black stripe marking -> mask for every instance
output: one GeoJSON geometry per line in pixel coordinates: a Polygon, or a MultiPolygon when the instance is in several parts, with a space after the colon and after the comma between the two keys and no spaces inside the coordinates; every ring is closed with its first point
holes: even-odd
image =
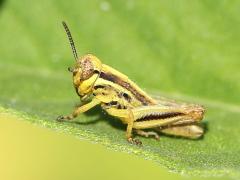
{"type": "Polygon", "coordinates": [[[135,121],[147,121],[151,120],[164,119],[170,118],[182,115],[184,115],[184,113],[178,112],[171,112],[169,113],[155,114],[143,117],[140,118],[135,121]]]}
{"type": "Polygon", "coordinates": [[[96,85],[95,87],[94,85],[94,89],[104,89],[106,87],[102,85],[96,85]]]}
{"type": "Polygon", "coordinates": [[[138,92],[135,88],[130,85],[130,83],[124,81],[119,78],[118,76],[108,73],[101,72],[99,77],[106,80],[110,81],[119,85],[123,87],[132,93],[136,98],[137,99],[141,102],[142,102],[143,106],[144,105],[154,104],[152,102],[143,95],[138,92]]]}
{"type": "Polygon", "coordinates": [[[122,98],[123,96],[126,101],[131,102],[131,97],[126,93],[122,93],[122,98]]]}
{"type": "Polygon", "coordinates": [[[105,103],[105,105],[112,107],[114,106],[115,107],[118,109],[126,109],[126,107],[125,106],[120,104],[116,101],[110,101],[109,103],[105,103]]]}
{"type": "Polygon", "coordinates": [[[116,101],[112,101],[108,103],[111,105],[117,105],[119,103],[116,101]]]}

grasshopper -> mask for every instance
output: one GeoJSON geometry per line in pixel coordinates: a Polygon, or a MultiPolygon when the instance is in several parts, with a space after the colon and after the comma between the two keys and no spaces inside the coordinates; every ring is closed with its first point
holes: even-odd
{"type": "Polygon", "coordinates": [[[74,42],[68,27],[65,22],[62,22],[70,43],[76,63],[74,67],[67,68],[73,75],[73,84],[78,95],[84,104],[77,106],[71,115],[64,116],[60,116],[56,119],[60,121],[67,120],[71,120],[79,115],[98,105],[110,115],[120,119],[123,123],[127,125],[126,136],[128,142],[140,145],[142,144],[140,140],[133,138],[132,134],[134,132],[139,135],[147,137],[152,136],[156,139],[159,139],[158,132],[169,135],[178,136],[195,139],[201,137],[204,133],[203,128],[199,125],[204,113],[204,109],[202,106],[198,105],[182,103],[177,103],[173,101],[158,100],[151,97],[141,89],[125,75],[111,67],[101,62],[96,56],[89,54],[83,56],[79,58],[75,47],[74,42]]]}

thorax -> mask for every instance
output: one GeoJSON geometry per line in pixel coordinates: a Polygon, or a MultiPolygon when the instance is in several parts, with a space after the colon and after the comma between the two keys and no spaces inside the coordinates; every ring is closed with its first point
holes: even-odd
{"type": "Polygon", "coordinates": [[[103,103],[103,106],[108,106],[115,107],[119,109],[123,109],[135,107],[140,106],[144,106],[156,104],[155,100],[150,97],[125,75],[114,69],[106,65],[104,65],[103,64],[101,73],[100,73],[98,78],[94,84],[93,90],[93,94],[103,103]]]}

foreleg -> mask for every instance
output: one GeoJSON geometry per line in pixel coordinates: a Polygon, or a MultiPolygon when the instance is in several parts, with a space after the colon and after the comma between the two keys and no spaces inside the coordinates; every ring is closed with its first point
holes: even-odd
{"type": "Polygon", "coordinates": [[[87,111],[97,105],[101,103],[100,102],[98,99],[91,99],[93,100],[88,103],[77,107],[76,108],[73,112],[72,114],[65,116],[58,116],[57,119],[59,121],[68,120],[72,120],[72,119],[77,117],[79,114],[87,111]]]}

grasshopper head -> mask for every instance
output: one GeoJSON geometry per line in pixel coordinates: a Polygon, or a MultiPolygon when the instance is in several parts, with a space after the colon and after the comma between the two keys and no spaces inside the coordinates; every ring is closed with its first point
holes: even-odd
{"type": "Polygon", "coordinates": [[[102,64],[100,60],[95,56],[90,54],[88,54],[80,58],[77,61],[74,67],[73,68],[69,68],[68,70],[73,73],[73,83],[76,90],[78,94],[82,97],[90,93],[94,84],[98,77],[101,70],[102,64]]]}
{"type": "Polygon", "coordinates": [[[91,93],[92,89],[92,88],[100,73],[102,65],[101,61],[96,57],[94,55],[88,54],[82,57],[78,58],[77,52],[75,47],[74,42],[69,29],[65,22],[62,22],[63,25],[68,37],[76,63],[74,67],[72,68],[68,68],[69,71],[73,73],[73,83],[77,93],[82,98],[86,97],[87,95],[91,93]]]}

